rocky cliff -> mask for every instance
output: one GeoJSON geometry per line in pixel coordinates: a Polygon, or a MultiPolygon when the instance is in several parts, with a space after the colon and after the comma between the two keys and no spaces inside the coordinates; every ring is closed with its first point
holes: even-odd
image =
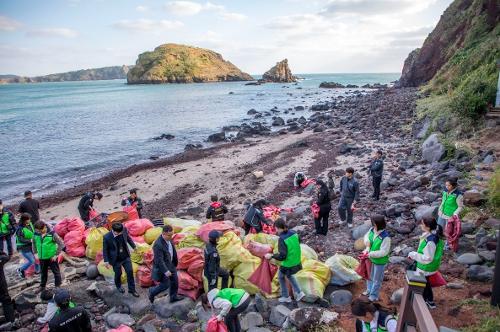
{"type": "Polygon", "coordinates": [[[422,47],[411,52],[406,60],[398,86],[414,87],[429,83],[434,90],[444,90],[458,86],[465,75],[470,75],[472,71],[484,70],[486,75],[496,73],[495,62],[500,56],[500,40],[499,11],[498,0],[455,0],[444,12],[435,28],[426,39],[422,47]]]}
{"type": "Polygon", "coordinates": [[[269,70],[263,74],[261,81],[266,82],[278,82],[283,83],[296,82],[296,77],[292,75],[291,71],[288,65],[288,60],[284,59],[276,64],[276,65],[269,70]]]}
{"type": "Polygon", "coordinates": [[[128,72],[127,79],[128,84],[182,83],[193,83],[231,81],[243,81],[254,80],[250,75],[241,71],[229,61],[224,60],[220,54],[206,49],[176,44],[165,44],[157,47],[151,52],[147,52],[140,54],[133,69],[128,72]]]}

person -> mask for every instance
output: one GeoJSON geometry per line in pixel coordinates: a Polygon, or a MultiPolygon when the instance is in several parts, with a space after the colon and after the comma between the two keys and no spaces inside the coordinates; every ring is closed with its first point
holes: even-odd
{"type": "Polygon", "coordinates": [[[54,294],[52,290],[45,290],[41,292],[40,297],[42,301],[47,302],[47,307],[44,316],[40,317],[37,319],[37,323],[43,325],[47,324],[54,316],[58,310],[58,307],[54,300],[54,294]]]}
{"type": "Polygon", "coordinates": [[[316,233],[318,235],[327,235],[328,229],[328,222],[329,214],[331,210],[331,206],[330,193],[328,188],[326,184],[321,180],[317,179],[316,181],[317,193],[317,198],[316,203],[320,208],[319,217],[314,220],[316,233]]]}
{"type": "Polygon", "coordinates": [[[137,189],[130,189],[129,192],[130,196],[124,199],[122,199],[121,204],[123,206],[135,206],[136,209],[138,214],[139,218],[142,218],[142,212],[143,206],[142,199],[137,196],[137,189]]]}
{"type": "Polygon", "coordinates": [[[15,321],[15,317],[14,304],[10,296],[8,291],[8,287],[5,276],[4,269],[4,265],[10,260],[10,256],[5,253],[5,252],[0,250],[0,301],[2,304],[3,312],[7,323],[12,323],[15,321]]]}
{"type": "Polygon", "coordinates": [[[327,186],[330,193],[330,200],[334,199],[335,197],[335,188],[334,173],[333,171],[329,171],[327,175],[328,179],[328,184],[327,186]]]}
{"type": "Polygon", "coordinates": [[[18,226],[16,230],[16,243],[17,251],[25,258],[26,262],[20,266],[17,270],[19,276],[24,279],[25,277],[25,271],[33,265],[35,266],[35,273],[40,273],[40,267],[38,263],[36,263],[33,251],[33,244],[32,242],[35,230],[31,221],[31,216],[27,213],[23,213],[20,217],[18,226]]]}
{"type": "Polygon", "coordinates": [[[24,196],[25,199],[19,204],[18,213],[23,214],[21,213],[26,213],[30,214],[32,222],[35,223],[40,220],[39,214],[40,204],[38,201],[32,198],[32,192],[30,191],[25,191],[24,196]]]}
{"type": "Polygon", "coordinates": [[[216,316],[218,321],[224,320],[229,332],[241,332],[241,327],[239,319],[239,314],[244,312],[249,306],[251,299],[249,293],[242,289],[232,288],[226,288],[221,290],[214,288],[207,293],[202,295],[202,306],[205,308],[210,307],[220,311],[220,313],[216,316]]]}
{"type": "Polygon", "coordinates": [[[60,287],[62,280],[59,265],[57,260],[58,256],[65,246],[62,240],[53,230],[49,230],[48,226],[43,221],[39,221],[34,225],[35,231],[33,237],[33,250],[35,255],[35,259],[38,258],[40,263],[41,276],[40,291],[44,290],[46,286],[48,277],[48,269],[50,269],[54,275],[55,283],[55,288],[60,287]]]}
{"type": "Polygon", "coordinates": [[[252,229],[257,233],[262,232],[262,223],[269,225],[269,223],[264,216],[263,212],[263,208],[267,201],[261,199],[252,204],[247,205],[247,210],[244,217],[243,227],[245,231],[246,236],[252,229]]]}
{"type": "Polygon", "coordinates": [[[220,267],[220,257],[217,248],[217,242],[221,235],[219,231],[215,230],[209,231],[209,241],[204,251],[204,274],[207,279],[208,283],[208,289],[211,290],[217,287],[218,276],[222,278],[221,288],[223,289],[228,287],[228,283],[229,275],[228,271],[220,267]]]}
{"type": "Polygon", "coordinates": [[[281,290],[281,297],[279,298],[279,302],[284,303],[291,303],[292,301],[289,295],[285,277],[289,281],[292,287],[296,301],[301,301],[305,295],[301,290],[299,285],[294,275],[302,269],[301,260],[301,250],[299,237],[297,233],[288,229],[288,227],[283,219],[280,218],[275,221],[275,226],[279,235],[278,246],[278,253],[274,254],[269,253],[264,256],[268,260],[272,258],[276,260],[281,261],[281,265],[279,269],[278,278],[281,290]]]}
{"type": "Polygon", "coordinates": [[[216,195],[211,195],[211,203],[206,213],[206,219],[210,219],[213,221],[224,221],[225,217],[225,215],[228,211],[227,207],[220,202],[218,200],[218,196],[216,195]]]}
{"type": "Polygon", "coordinates": [[[133,249],[135,249],[136,245],[129,235],[126,228],[124,228],[123,224],[117,222],[112,224],[111,231],[104,235],[103,240],[103,259],[108,269],[112,267],[114,272],[114,279],[115,285],[118,291],[123,294],[125,291],[121,284],[122,267],[123,267],[127,276],[127,280],[128,292],[135,297],[139,297],[139,295],[136,291],[129,246],[133,249]]]}
{"type": "Polygon", "coordinates": [[[438,212],[438,225],[442,228],[443,232],[446,228],[448,220],[454,216],[458,217],[463,208],[463,194],[458,188],[458,180],[456,177],[448,178],[445,184],[446,189],[442,195],[442,201],[439,207],[438,212]]]}
{"type": "Polygon", "coordinates": [[[65,289],[59,289],[54,296],[54,301],[57,305],[58,309],[53,317],[49,322],[49,332],[92,332],[92,327],[89,313],[81,306],[78,306],[71,301],[70,293],[65,289]]]}
{"type": "Polygon", "coordinates": [[[352,167],[348,167],[346,170],[345,176],[341,178],[340,184],[340,188],[341,196],[339,201],[338,210],[339,215],[341,220],[340,225],[344,224],[346,220],[346,213],[347,215],[347,223],[349,228],[352,228],[353,214],[353,209],[355,208],[354,201],[359,202],[359,185],[358,181],[354,177],[354,170],[352,167]]]}
{"type": "Polygon", "coordinates": [[[382,283],[384,275],[384,270],[389,260],[389,256],[391,244],[391,239],[386,229],[386,221],[384,215],[375,215],[371,217],[372,228],[368,231],[364,237],[364,242],[366,246],[364,252],[368,254],[371,264],[370,280],[367,280],[367,289],[363,294],[367,296],[369,300],[373,302],[379,300],[379,293],[382,283]]]}
{"type": "Polygon", "coordinates": [[[160,283],[158,285],[149,289],[149,299],[152,304],[156,296],[164,290],[169,289],[169,301],[172,303],[182,300],[182,297],[178,296],[178,280],[177,271],[178,259],[176,250],[172,240],[173,234],[174,234],[172,226],[168,225],[164,225],[162,230],[162,234],[156,239],[153,245],[154,261],[153,259],[152,279],[160,283]]]}
{"type": "Polygon", "coordinates": [[[11,211],[4,207],[2,202],[0,199],[0,250],[3,250],[4,246],[4,242],[6,243],[7,251],[9,256],[13,255],[12,239],[12,235],[15,231],[15,218],[11,211]]]}
{"type": "Polygon", "coordinates": [[[372,197],[375,200],[379,200],[380,196],[380,187],[382,179],[383,173],[384,164],[382,158],[382,150],[377,150],[374,155],[373,160],[369,167],[369,174],[372,178],[372,182],[374,190],[372,197]]]}
{"type": "Polygon", "coordinates": [[[294,188],[297,189],[298,189],[305,180],[307,180],[307,177],[304,172],[300,171],[296,173],[295,172],[294,181],[294,188]]]}
{"type": "Polygon", "coordinates": [[[383,307],[379,304],[361,299],[355,299],[351,305],[351,312],[356,318],[356,332],[370,332],[375,331],[380,332],[384,331],[391,332],[396,332],[397,322],[395,312],[383,307]]]}
{"type": "Polygon", "coordinates": [[[90,212],[93,208],[94,199],[101,200],[103,196],[101,193],[87,192],[82,197],[79,202],[78,207],[79,213],[82,220],[86,222],[90,220],[90,212]]]}
{"type": "Polygon", "coordinates": [[[438,225],[434,218],[429,218],[421,220],[421,228],[423,232],[419,244],[417,251],[413,251],[408,254],[408,257],[416,262],[416,271],[425,276],[427,282],[423,292],[423,298],[430,309],[436,308],[436,306],[431,285],[429,278],[439,270],[443,253],[444,245],[442,229],[438,225]]]}

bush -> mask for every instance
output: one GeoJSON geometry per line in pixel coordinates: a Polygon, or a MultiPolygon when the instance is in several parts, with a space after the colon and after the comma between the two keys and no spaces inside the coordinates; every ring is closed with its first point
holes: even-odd
{"type": "Polygon", "coordinates": [[[488,195],[488,204],[497,218],[498,217],[500,216],[500,167],[497,167],[494,173],[489,182],[488,195]]]}

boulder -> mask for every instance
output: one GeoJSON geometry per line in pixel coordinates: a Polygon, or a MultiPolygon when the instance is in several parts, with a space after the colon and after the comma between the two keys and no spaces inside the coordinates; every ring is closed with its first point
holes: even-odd
{"type": "Polygon", "coordinates": [[[465,253],[461,255],[455,260],[459,263],[465,265],[473,265],[482,263],[482,259],[481,258],[478,254],[474,253],[465,253]]]}
{"type": "Polygon", "coordinates": [[[432,163],[440,161],[444,158],[446,154],[446,150],[443,144],[442,145],[439,141],[438,135],[435,133],[429,136],[422,144],[422,156],[427,162],[432,163]]]}
{"type": "Polygon", "coordinates": [[[282,305],[276,305],[278,306],[273,306],[271,309],[271,313],[269,318],[269,322],[275,326],[280,327],[282,327],[283,324],[289,316],[291,312],[286,306],[282,305]]]}
{"type": "Polygon", "coordinates": [[[401,302],[403,294],[404,289],[402,288],[400,288],[393,292],[390,299],[392,304],[399,305],[401,302]]]}
{"type": "Polygon", "coordinates": [[[295,309],[291,312],[289,317],[290,321],[298,330],[303,331],[308,331],[312,330],[316,327],[332,324],[338,317],[338,313],[329,311],[322,308],[312,307],[308,307],[306,308],[301,308],[295,309]]]}
{"type": "Polygon", "coordinates": [[[461,227],[461,233],[464,234],[471,234],[473,233],[475,229],[475,225],[473,223],[469,222],[462,222],[461,227]]]}
{"type": "Polygon", "coordinates": [[[473,189],[469,190],[464,193],[464,203],[465,205],[474,206],[479,206],[485,203],[486,199],[484,195],[477,190],[473,189]]]}
{"type": "Polygon", "coordinates": [[[223,132],[219,132],[221,133],[216,133],[209,136],[207,140],[210,142],[214,143],[221,142],[225,141],[225,133],[223,132]]]}
{"type": "Polygon", "coordinates": [[[483,265],[471,265],[467,271],[466,275],[468,280],[474,281],[487,282],[492,281],[494,277],[494,269],[483,265]]]}
{"type": "Polygon", "coordinates": [[[89,264],[86,269],[86,275],[88,279],[96,279],[99,274],[96,264],[89,264]]]}
{"type": "Polygon", "coordinates": [[[370,221],[369,223],[368,221],[363,224],[355,227],[352,231],[352,236],[354,240],[357,240],[361,238],[370,230],[371,226],[370,221]]]}
{"type": "Polygon", "coordinates": [[[485,261],[490,262],[494,262],[496,257],[496,253],[495,251],[483,250],[478,252],[479,257],[485,261]]]}
{"type": "Polygon", "coordinates": [[[284,126],[285,124],[285,123],[284,119],[280,117],[277,117],[273,120],[272,125],[273,126],[284,126]]]}
{"type": "Polygon", "coordinates": [[[321,84],[320,82],[319,88],[345,88],[345,86],[339,83],[333,82],[322,82],[321,84]]]}
{"type": "Polygon", "coordinates": [[[388,217],[392,217],[399,216],[410,209],[409,205],[405,203],[394,203],[396,204],[391,204],[385,211],[385,215],[388,217]]]}
{"type": "Polygon", "coordinates": [[[247,113],[247,115],[254,115],[259,113],[258,111],[254,109],[250,109],[247,113]]]}
{"type": "Polygon", "coordinates": [[[262,79],[258,81],[267,82],[271,82],[288,83],[297,81],[296,77],[292,75],[291,71],[288,65],[288,60],[284,59],[276,64],[276,65],[269,70],[263,74],[262,79]]]}
{"type": "Polygon", "coordinates": [[[254,298],[255,306],[258,312],[262,314],[267,314],[269,309],[268,306],[266,299],[259,293],[257,293],[254,298]]]}
{"type": "Polygon", "coordinates": [[[164,297],[159,299],[155,301],[153,308],[156,314],[163,318],[169,318],[173,316],[179,319],[184,320],[187,318],[188,314],[195,306],[195,302],[189,298],[185,298],[178,302],[170,303],[168,295],[164,297]]]}
{"type": "Polygon", "coordinates": [[[242,330],[245,331],[249,330],[250,328],[259,327],[263,325],[264,325],[264,320],[261,314],[260,314],[256,312],[250,312],[240,318],[240,322],[242,330]]]}
{"type": "Polygon", "coordinates": [[[129,326],[131,326],[135,324],[135,320],[129,315],[128,314],[116,313],[110,313],[106,318],[106,322],[110,327],[115,328],[121,325],[122,324],[129,326]]]}
{"type": "Polygon", "coordinates": [[[413,213],[414,217],[417,222],[421,221],[423,219],[431,218],[438,213],[437,212],[438,207],[436,206],[421,205],[415,209],[413,213]]]}
{"type": "Polygon", "coordinates": [[[136,298],[129,294],[122,294],[118,292],[114,286],[112,286],[105,282],[97,282],[95,286],[95,293],[105,302],[108,307],[117,307],[122,306],[127,307],[131,315],[142,315],[152,307],[149,301],[146,297],[136,298]]]}
{"type": "Polygon", "coordinates": [[[500,219],[493,218],[489,218],[483,223],[486,225],[490,228],[495,229],[500,229],[500,219]]]}
{"type": "Polygon", "coordinates": [[[248,332],[272,332],[272,331],[266,328],[260,327],[253,327],[249,329],[248,332]]]}
{"type": "Polygon", "coordinates": [[[346,305],[351,303],[353,297],[351,292],[350,291],[341,289],[336,291],[332,292],[330,296],[330,303],[333,305],[340,305],[338,306],[346,305]]]}

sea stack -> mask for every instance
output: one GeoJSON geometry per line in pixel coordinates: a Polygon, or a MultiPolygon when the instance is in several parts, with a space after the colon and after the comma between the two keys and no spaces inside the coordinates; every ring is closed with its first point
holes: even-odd
{"type": "Polygon", "coordinates": [[[276,65],[266,72],[264,73],[262,79],[259,81],[265,82],[269,82],[286,83],[295,82],[297,81],[296,77],[292,75],[291,71],[288,65],[288,60],[284,59],[276,64],[276,65]]]}
{"type": "Polygon", "coordinates": [[[147,52],[140,54],[133,69],[129,70],[127,77],[128,84],[149,84],[172,83],[197,83],[212,82],[235,81],[247,81],[254,80],[252,76],[243,72],[230,62],[223,59],[221,55],[211,50],[189,46],[169,43],[158,46],[151,52],[147,52]]]}

